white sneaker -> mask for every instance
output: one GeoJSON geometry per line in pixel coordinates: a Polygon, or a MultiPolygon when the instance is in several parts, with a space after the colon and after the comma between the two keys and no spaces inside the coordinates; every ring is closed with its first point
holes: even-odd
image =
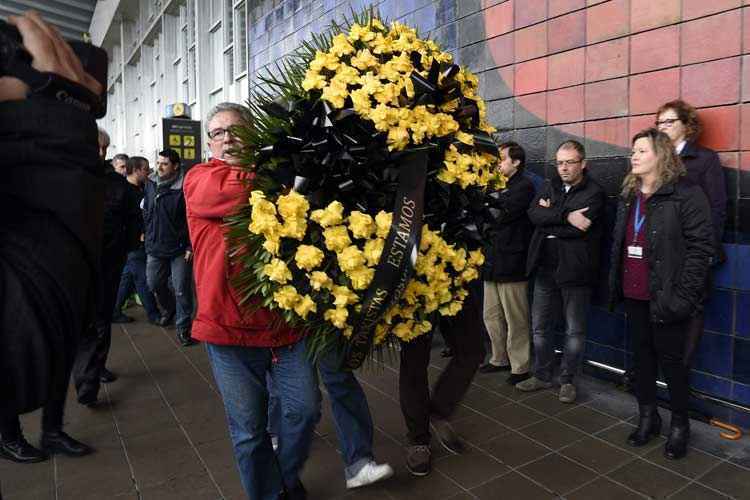
{"type": "Polygon", "coordinates": [[[271,438],[272,447],[274,451],[277,451],[278,449],[278,437],[272,435],[271,438]]]}
{"type": "Polygon", "coordinates": [[[391,477],[395,473],[389,464],[378,464],[374,461],[370,461],[362,467],[356,475],[350,479],[347,479],[346,484],[347,489],[351,489],[369,485],[381,480],[391,477]]]}

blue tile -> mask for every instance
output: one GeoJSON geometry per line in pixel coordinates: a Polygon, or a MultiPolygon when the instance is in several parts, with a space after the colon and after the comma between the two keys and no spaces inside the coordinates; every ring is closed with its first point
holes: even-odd
{"type": "Polygon", "coordinates": [[[619,368],[624,368],[625,352],[622,350],[589,342],[586,342],[584,357],[586,359],[599,362],[611,366],[619,368]]]}
{"type": "Polygon", "coordinates": [[[734,303],[733,298],[733,292],[725,290],[714,289],[711,294],[705,306],[705,329],[721,333],[732,334],[732,312],[734,303]]]}
{"type": "Polygon", "coordinates": [[[735,333],[740,336],[750,338],[750,293],[742,292],[737,292],[736,297],[736,324],[735,333]]]}
{"type": "Polygon", "coordinates": [[[734,411],[731,416],[730,423],[735,425],[747,431],[750,427],[750,414],[744,412],[734,411]]]}
{"type": "Polygon", "coordinates": [[[436,24],[436,11],[434,5],[429,5],[415,12],[413,18],[414,22],[414,26],[418,31],[421,36],[424,36],[435,28],[436,24]]]}
{"type": "Polygon", "coordinates": [[[399,0],[397,3],[397,11],[396,15],[400,18],[408,14],[413,12],[416,8],[416,4],[415,0],[399,0]]]}
{"type": "Polygon", "coordinates": [[[723,244],[724,250],[728,260],[714,270],[714,282],[715,286],[725,288],[734,288],[734,280],[737,258],[737,245],[731,244],[723,244]]]}
{"type": "Polygon", "coordinates": [[[734,381],[744,384],[750,384],[750,341],[739,338],[734,338],[734,364],[733,377],[734,381]]]}
{"type": "Polygon", "coordinates": [[[721,376],[728,377],[732,377],[732,343],[733,337],[726,335],[717,334],[705,332],[696,351],[693,367],[698,370],[721,376]]]}
{"type": "Polygon", "coordinates": [[[623,316],[609,313],[603,309],[596,307],[591,307],[589,311],[588,320],[588,330],[587,334],[589,339],[597,343],[622,349],[625,348],[625,320],[623,316]]]}
{"type": "Polygon", "coordinates": [[[750,385],[742,384],[736,382],[733,384],[732,395],[733,400],[742,404],[750,406],[750,385]]]}
{"type": "Polygon", "coordinates": [[[437,21],[438,25],[442,25],[450,22],[456,19],[456,0],[438,0],[437,17],[437,21]]]}
{"type": "Polygon", "coordinates": [[[736,287],[741,290],[750,291],[750,245],[746,244],[738,244],[736,247],[737,252],[736,259],[736,287]]]}
{"type": "Polygon", "coordinates": [[[732,382],[728,380],[693,370],[690,375],[690,384],[691,388],[710,395],[725,398],[730,398],[732,389],[732,382]]]}

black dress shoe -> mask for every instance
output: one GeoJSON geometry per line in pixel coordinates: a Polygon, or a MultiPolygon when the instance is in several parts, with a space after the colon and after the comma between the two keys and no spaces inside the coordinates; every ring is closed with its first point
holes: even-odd
{"type": "Polygon", "coordinates": [[[78,396],[77,400],[79,404],[92,408],[98,406],[99,402],[97,393],[85,393],[78,396]]]}
{"type": "Polygon", "coordinates": [[[190,331],[178,331],[177,336],[178,340],[183,347],[188,347],[197,344],[197,342],[191,338],[190,331]]]}
{"type": "Polygon", "coordinates": [[[512,374],[510,375],[507,380],[507,384],[514,386],[519,383],[528,379],[530,376],[528,372],[524,372],[526,373],[512,374]]]}
{"type": "Polygon", "coordinates": [[[118,379],[117,375],[105,368],[103,368],[100,373],[100,381],[103,383],[110,383],[115,381],[118,379]]]}
{"type": "Polygon", "coordinates": [[[27,442],[23,436],[13,441],[0,441],[0,456],[17,463],[35,463],[45,461],[48,457],[47,453],[34,447],[27,442]]]}
{"type": "Polygon", "coordinates": [[[74,439],[62,431],[49,431],[42,434],[41,447],[49,453],[53,454],[57,453],[73,457],[78,457],[87,455],[95,451],[91,447],[74,439]]]}
{"type": "Polygon", "coordinates": [[[495,365],[489,362],[484,364],[479,367],[479,373],[490,373],[506,371],[510,371],[511,367],[508,365],[495,365]]]}
{"type": "Polygon", "coordinates": [[[667,459],[674,460],[678,460],[686,456],[688,449],[688,445],[690,434],[690,429],[688,417],[676,417],[673,414],[670,426],[670,430],[667,442],[664,449],[664,455],[667,459]]]}
{"type": "Polygon", "coordinates": [[[628,437],[627,442],[630,446],[639,447],[646,445],[654,437],[658,436],[661,431],[662,421],[655,404],[639,405],[639,419],[638,426],[628,437]]]}
{"type": "Polygon", "coordinates": [[[114,324],[118,324],[129,323],[133,322],[135,320],[133,318],[122,313],[117,314],[113,315],[111,322],[114,324]]]}

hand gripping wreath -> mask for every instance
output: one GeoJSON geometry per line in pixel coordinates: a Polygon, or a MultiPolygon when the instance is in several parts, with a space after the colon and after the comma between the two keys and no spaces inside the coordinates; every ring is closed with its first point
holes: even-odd
{"type": "Polygon", "coordinates": [[[431,331],[436,315],[454,315],[462,309],[468,283],[477,278],[484,258],[480,250],[484,192],[489,184],[501,185],[505,181],[491,171],[498,149],[489,134],[494,130],[486,121],[484,103],[477,93],[477,79],[431,41],[420,39],[414,30],[398,23],[386,26],[372,14],[355,17],[347,28],[334,24],[327,35],[317,35],[267,76],[250,100],[250,122],[236,131],[243,145],[243,164],[255,174],[249,204],[230,220],[234,256],[244,267],[235,284],[247,302],[280,310],[286,323],[309,330],[314,355],[336,344],[346,349],[345,368],[359,368],[374,345],[382,345],[391,335],[406,341],[431,331]]]}

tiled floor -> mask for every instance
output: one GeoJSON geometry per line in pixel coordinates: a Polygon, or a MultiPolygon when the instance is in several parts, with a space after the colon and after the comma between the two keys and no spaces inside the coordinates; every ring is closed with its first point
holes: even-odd
{"type": "MultiPolygon", "coordinates": [[[[368,396],[377,429],[375,443],[378,460],[391,462],[397,472],[394,479],[353,493],[345,489],[342,467],[327,400],[303,479],[311,499],[522,499],[553,498],[611,500],[637,498],[709,499],[730,497],[750,499],[750,445],[747,437],[737,442],[723,441],[715,430],[699,423],[693,423],[693,448],[685,461],[669,462],[661,455],[664,438],[641,450],[623,444],[635,413],[631,399],[606,383],[583,377],[577,405],[559,404],[553,391],[525,395],[504,384],[505,374],[478,375],[455,419],[455,427],[469,444],[465,455],[452,455],[434,444],[434,472],[426,478],[412,478],[404,467],[401,444],[405,431],[398,403],[397,363],[387,360],[361,371],[360,377],[368,396]]],[[[226,431],[222,406],[202,347],[178,348],[173,332],[139,322],[115,327],[110,367],[121,379],[105,387],[106,404],[93,411],[71,401],[66,418],[66,431],[97,448],[97,453],[80,459],[57,458],[41,464],[21,466],[0,460],[0,498],[7,500],[46,499],[243,499],[226,431]]],[[[38,437],[39,414],[23,417],[27,436],[33,443],[38,437]]],[[[445,361],[435,353],[430,373],[435,376],[445,361]]]]}

